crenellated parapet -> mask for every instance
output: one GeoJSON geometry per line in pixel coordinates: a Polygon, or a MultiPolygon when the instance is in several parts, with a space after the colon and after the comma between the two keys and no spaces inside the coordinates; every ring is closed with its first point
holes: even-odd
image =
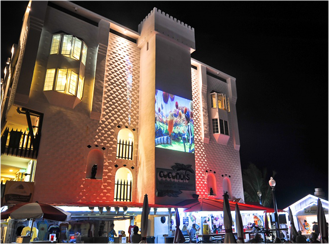
{"type": "Polygon", "coordinates": [[[195,39],[194,28],[169,15],[157,8],[153,8],[153,9],[144,19],[138,26],[138,31],[141,36],[138,41],[138,46],[143,46],[146,41],[155,33],[161,34],[166,37],[186,46],[191,49],[192,53],[195,49],[195,39]]]}

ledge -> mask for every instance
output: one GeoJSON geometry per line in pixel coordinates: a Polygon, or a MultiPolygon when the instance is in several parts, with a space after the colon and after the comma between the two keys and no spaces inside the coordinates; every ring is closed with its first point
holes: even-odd
{"type": "Polygon", "coordinates": [[[230,137],[230,136],[222,134],[218,134],[220,133],[216,134],[213,134],[214,137],[217,143],[223,145],[227,145],[228,141],[230,137]]]}
{"type": "Polygon", "coordinates": [[[51,90],[52,91],[43,91],[49,103],[53,105],[69,108],[74,109],[81,101],[80,99],[73,95],[71,95],[64,93],[51,90]]]}

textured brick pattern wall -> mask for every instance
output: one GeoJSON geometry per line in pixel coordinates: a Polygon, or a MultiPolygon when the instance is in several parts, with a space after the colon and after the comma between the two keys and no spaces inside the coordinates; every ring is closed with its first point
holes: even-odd
{"type": "MultiPolygon", "coordinates": [[[[91,120],[87,111],[79,111],[79,105],[75,111],[50,105],[45,111],[45,116],[42,139],[37,168],[36,187],[37,193],[34,199],[41,202],[60,203],[95,202],[103,203],[113,201],[115,171],[125,164],[130,170],[132,165],[136,167],[136,154],[133,161],[116,160],[116,151],[117,135],[119,131],[118,124],[123,128],[135,129],[135,154],[137,150],[137,138],[139,91],[138,87],[139,81],[139,50],[136,44],[110,33],[105,76],[104,95],[101,121],[91,120]],[[103,175],[101,180],[94,180],[88,179],[86,174],[88,153],[94,149],[99,149],[104,155],[103,175]],[[131,110],[127,98],[127,89],[126,54],[128,54],[133,67],[133,86],[131,90],[131,110]],[[129,126],[128,115],[130,111],[131,121],[129,126]],[[91,145],[90,149],[86,145],[91,145]],[[114,167],[115,163],[119,167],[114,167]]],[[[134,178],[136,169],[131,170],[134,178]]]]}
{"type": "MultiPolygon", "coordinates": [[[[234,147],[232,138],[229,139],[228,146],[217,144],[210,131],[210,139],[209,144],[203,143],[201,135],[201,123],[202,123],[200,114],[201,109],[200,106],[208,108],[207,104],[201,104],[200,93],[200,83],[198,79],[197,70],[192,69],[192,85],[195,128],[195,143],[196,175],[197,179],[196,192],[201,197],[208,197],[206,181],[207,174],[206,170],[210,173],[215,173],[217,188],[217,197],[222,198],[223,192],[222,184],[223,180],[222,175],[232,176],[230,178],[232,189],[232,193],[235,198],[240,198],[244,199],[239,151],[235,150],[234,147]]],[[[207,78],[208,94],[213,90],[227,92],[226,82],[216,81],[208,76],[207,78]]],[[[203,116],[208,116],[208,113],[204,113],[203,116]]]]}

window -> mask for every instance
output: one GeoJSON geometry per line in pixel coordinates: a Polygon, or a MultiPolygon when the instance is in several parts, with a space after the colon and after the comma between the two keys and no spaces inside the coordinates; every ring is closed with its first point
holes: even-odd
{"type": "Polygon", "coordinates": [[[77,38],[74,38],[73,41],[73,49],[72,56],[70,56],[74,59],[79,60],[80,58],[81,49],[82,41],[77,38]]]}
{"type": "Polygon", "coordinates": [[[44,91],[52,90],[53,89],[53,85],[55,74],[56,69],[48,69],[46,75],[44,87],[44,91]]]}
{"type": "Polygon", "coordinates": [[[76,93],[77,83],[78,79],[78,75],[72,71],[70,72],[69,83],[69,88],[68,92],[73,95],[77,94],[76,93]]]}
{"type": "Polygon", "coordinates": [[[220,119],[220,133],[222,134],[229,135],[228,126],[228,122],[224,120],[220,119]]]}
{"type": "Polygon", "coordinates": [[[211,107],[213,108],[217,108],[218,106],[218,109],[225,110],[229,112],[230,112],[230,105],[229,100],[225,94],[221,93],[218,93],[214,92],[212,93],[211,94],[211,107]]]}
{"type": "Polygon", "coordinates": [[[218,123],[218,119],[212,119],[213,131],[214,134],[219,133],[218,123]]]}
{"type": "Polygon", "coordinates": [[[44,89],[44,91],[48,91],[53,90],[54,82],[55,82],[55,88],[54,90],[68,94],[74,95],[81,99],[83,94],[84,78],[85,77],[79,77],[79,75],[71,70],[67,69],[48,69],[46,75],[44,89]],[[56,75],[56,80],[55,78],[56,75]]]}
{"type": "Polygon", "coordinates": [[[71,47],[72,37],[71,35],[64,35],[62,47],[62,52],[60,53],[66,56],[70,56],[71,51],[71,47]]]}
{"type": "Polygon", "coordinates": [[[83,45],[82,56],[81,60],[84,65],[86,64],[87,51],[87,47],[84,42],[83,45]]]}
{"type": "Polygon", "coordinates": [[[118,134],[117,147],[117,153],[116,158],[119,159],[132,160],[133,158],[133,147],[134,137],[132,132],[128,129],[121,129],[118,134]]]}
{"type": "MultiPolygon", "coordinates": [[[[47,69],[44,87],[43,91],[55,91],[70,95],[73,95],[80,99],[82,98],[84,89],[84,76],[80,75],[84,73],[81,69],[85,69],[81,65],[81,63],[86,64],[88,48],[84,41],[72,35],[62,33],[58,33],[53,35],[52,40],[50,51],[50,55],[59,54],[71,59],[78,60],[82,63],[76,62],[69,62],[69,64],[61,58],[57,59],[58,55],[49,65],[57,64],[56,67],[51,67],[51,69],[47,69]],[[62,61],[66,63],[65,66],[60,64],[62,61]]],[[[49,94],[48,100],[51,99],[49,94]]],[[[78,103],[74,102],[75,106],[78,103]]]]}
{"type": "Polygon", "coordinates": [[[79,77],[79,81],[77,95],[78,98],[81,99],[83,94],[84,79],[85,78],[79,77]]]}
{"type": "Polygon", "coordinates": [[[65,91],[65,87],[67,80],[67,69],[59,69],[57,73],[56,86],[56,91],[60,91],[63,92],[65,91]]]}
{"type": "Polygon", "coordinates": [[[80,60],[80,56],[83,64],[85,65],[87,56],[87,46],[83,41],[76,37],[71,36],[73,35],[55,34],[57,35],[53,35],[52,43],[51,47],[50,54],[58,54],[59,52],[60,44],[61,46],[61,51],[60,53],[65,56],[76,60],[80,60]],[[61,44],[61,40],[62,38],[62,42],[61,44]]]}
{"type": "Polygon", "coordinates": [[[216,134],[220,133],[221,134],[225,135],[229,135],[229,133],[228,122],[225,120],[219,119],[219,126],[218,123],[218,119],[216,118],[217,119],[212,119],[213,133],[216,134]]]}
{"type": "Polygon", "coordinates": [[[217,105],[216,99],[217,101],[216,94],[211,94],[211,104],[212,108],[217,108],[217,106],[216,103],[217,105]]]}
{"type": "Polygon", "coordinates": [[[58,54],[60,45],[61,37],[61,35],[59,34],[55,35],[54,34],[52,41],[50,54],[58,54]]]}

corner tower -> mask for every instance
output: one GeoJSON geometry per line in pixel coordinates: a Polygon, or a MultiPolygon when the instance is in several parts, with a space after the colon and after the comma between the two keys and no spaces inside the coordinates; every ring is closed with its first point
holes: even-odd
{"type": "MultiPolygon", "coordinates": [[[[138,46],[141,50],[140,57],[140,98],[139,127],[139,172],[138,183],[139,193],[138,200],[142,202],[144,194],[148,194],[150,203],[166,204],[178,202],[192,197],[195,192],[195,182],[189,182],[183,175],[180,180],[176,177],[185,174],[176,168],[177,163],[183,167],[190,167],[193,172],[195,171],[195,158],[194,153],[167,149],[165,145],[163,148],[156,146],[155,133],[156,129],[157,117],[155,107],[159,106],[159,113],[161,113],[161,122],[163,126],[162,130],[167,130],[167,136],[164,136],[165,144],[171,145],[174,140],[173,135],[178,135],[179,128],[177,123],[169,120],[172,118],[176,121],[179,119],[185,119],[183,103],[176,103],[175,97],[184,99],[192,102],[191,70],[191,54],[195,49],[195,40],[194,29],[173,17],[155,8],[154,8],[140,24],[139,29],[140,37],[138,41],[138,46]],[[167,179],[163,181],[159,177],[159,171],[167,175],[174,175],[175,179],[167,179]],[[167,181],[168,185],[166,191],[162,188],[167,181]],[[161,100],[155,97],[161,93],[162,95],[161,100]],[[182,110],[182,115],[179,114],[179,110],[182,110]],[[171,127],[177,128],[177,131],[171,127]]],[[[192,115],[192,103],[187,105],[188,101],[184,106],[188,112],[189,119],[192,115]]]]}

